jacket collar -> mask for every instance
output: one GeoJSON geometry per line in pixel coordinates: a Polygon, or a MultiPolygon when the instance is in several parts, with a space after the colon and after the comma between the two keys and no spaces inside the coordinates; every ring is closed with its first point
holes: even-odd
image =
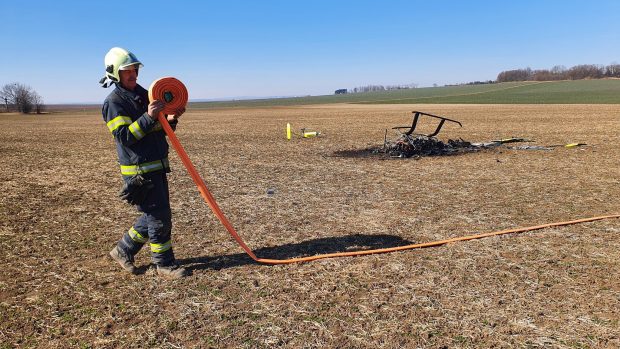
{"type": "Polygon", "coordinates": [[[147,92],[141,85],[137,84],[133,92],[123,87],[118,83],[116,83],[116,87],[119,91],[120,92],[126,96],[130,97],[130,98],[134,99],[143,95],[147,92]]]}
{"type": "Polygon", "coordinates": [[[127,100],[131,101],[135,103],[139,106],[145,106],[149,104],[148,97],[148,92],[141,85],[137,85],[133,92],[124,88],[120,84],[116,83],[116,89],[117,93],[123,98],[127,100]]]}

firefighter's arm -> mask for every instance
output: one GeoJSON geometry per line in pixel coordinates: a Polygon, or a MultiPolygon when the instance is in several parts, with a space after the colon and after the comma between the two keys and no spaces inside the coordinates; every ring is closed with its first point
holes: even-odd
{"type": "Polygon", "coordinates": [[[110,131],[116,140],[120,143],[126,146],[130,146],[143,138],[154,126],[157,122],[149,114],[148,112],[140,116],[137,120],[133,121],[129,115],[120,104],[113,103],[105,103],[102,109],[103,116],[110,131]]]}

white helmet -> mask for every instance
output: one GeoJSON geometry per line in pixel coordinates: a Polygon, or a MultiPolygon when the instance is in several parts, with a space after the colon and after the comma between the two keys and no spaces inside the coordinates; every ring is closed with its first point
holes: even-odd
{"type": "Polygon", "coordinates": [[[105,56],[104,60],[105,70],[106,72],[104,77],[99,81],[105,88],[112,84],[120,81],[119,70],[126,70],[135,69],[134,65],[138,65],[138,69],[144,65],[138,60],[134,54],[120,47],[113,47],[105,56]]]}

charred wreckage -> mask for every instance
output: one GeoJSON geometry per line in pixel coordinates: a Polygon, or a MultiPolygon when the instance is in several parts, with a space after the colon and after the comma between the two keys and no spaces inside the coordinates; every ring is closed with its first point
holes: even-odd
{"type": "Polygon", "coordinates": [[[444,143],[435,137],[439,133],[446,122],[454,123],[462,127],[461,122],[446,117],[413,110],[413,118],[411,126],[398,126],[391,128],[397,131],[398,137],[392,141],[388,141],[387,136],[388,129],[386,130],[383,149],[380,150],[391,157],[404,158],[428,156],[449,155],[460,153],[476,151],[484,147],[484,145],[471,143],[462,139],[454,140],[451,139],[444,143]],[[438,119],[439,123],[432,133],[424,134],[415,132],[421,117],[428,118],[438,119]]]}

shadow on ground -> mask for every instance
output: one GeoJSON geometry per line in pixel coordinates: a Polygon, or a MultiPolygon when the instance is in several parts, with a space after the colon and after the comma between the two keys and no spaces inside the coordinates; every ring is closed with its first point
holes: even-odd
{"type": "MultiPolygon", "coordinates": [[[[407,245],[411,244],[411,242],[400,237],[389,235],[367,235],[358,234],[349,236],[315,239],[293,244],[288,244],[272,247],[266,247],[255,250],[254,252],[259,258],[280,259],[285,259],[340,252],[346,252],[385,248],[407,245]]],[[[206,256],[183,259],[179,259],[178,263],[184,266],[190,271],[206,269],[217,270],[257,263],[246,254],[242,253],[218,256],[206,256]]]]}
{"type": "Polygon", "coordinates": [[[380,159],[389,158],[386,154],[384,150],[379,147],[374,148],[370,148],[360,149],[356,149],[338,150],[333,152],[333,157],[354,158],[376,158],[380,159]]]}

